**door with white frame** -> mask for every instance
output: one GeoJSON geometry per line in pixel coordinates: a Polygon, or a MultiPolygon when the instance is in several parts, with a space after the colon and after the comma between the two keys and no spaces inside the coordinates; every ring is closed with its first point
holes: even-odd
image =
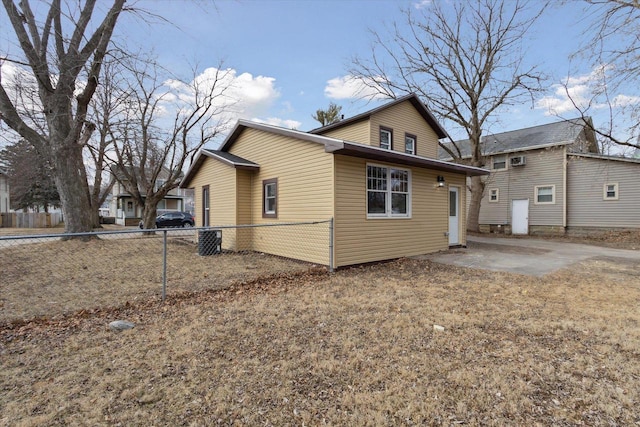
{"type": "Polygon", "coordinates": [[[512,200],[512,207],[511,230],[512,234],[528,234],[528,217],[529,199],[524,199],[522,200],[512,200]]]}
{"type": "Polygon", "coordinates": [[[449,245],[451,246],[460,244],[459,227],[459,209],[459,187],[449,187],[449,225],[448,229],[449,233],[449,245]]]}

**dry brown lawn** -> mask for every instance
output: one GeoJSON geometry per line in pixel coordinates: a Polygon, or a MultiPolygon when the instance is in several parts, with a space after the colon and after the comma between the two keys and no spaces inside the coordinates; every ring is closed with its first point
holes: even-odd
{"type": "MultiPolygon", "coordinates": [[[[102,238],[87,242],[74,240],[33,243],[10,246],[0,244],[0,265],[3,283],[0,294],[0,324],[6,322],[27,321],[35,317],[56,318],[83,310],[88,311],[120,306],[129,303],[156,301],[162,297],[163,243],[161,234],[144,237],[130,233],[127,238],[112,239],[102,238]]],[[[170,298],[178,294],[206,289],[217,289],[227,287],[230,283],[247,281],[281,272],[303,271],[309,268],[308,264],[257,253],[236,254],[232,253],[202,257],[197,255],[197,247],[188,236],[168,237],[166,295],[170,298]]]]}
{"type": "Polygon", "coordinates": [[[132,300],[118,307],[5,326],[0,331],[0,425],[40,426],[47,425],[500,425],[638,425],[640,421],[640,266],[601,258],[540,278],[443,266],[426,261],[406,260],[340,271],[330,276],[320,269],[232,279],[234,286],[192,288],[162,303],[156,299],[132,300]],[[109,331],[106,324],[119,318],[137,323],[133,330],[117,333],[109,331]],[[434,330],[434,325],[444,326],[444,331],[434,330]]]}

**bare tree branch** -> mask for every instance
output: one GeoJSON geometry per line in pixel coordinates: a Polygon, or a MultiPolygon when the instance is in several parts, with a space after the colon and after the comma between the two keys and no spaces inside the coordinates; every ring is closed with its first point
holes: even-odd
{"type": "MultiPolygon", "coordinates": [[[[454,123],[467,133],[470,155],[469,162],[474,166],[484,166],[481,141],[482,135],[497,111],[541,90],[541,83],[544,77],[535,66],[524,66],[521,45],[524,37],[544,10],[543,6],[534,11],[527,1],[476,0],[472,1],[459,0],[448,2],[436,0],[416,15],[409,9],[405,10],[404,22],[394,24],[391,40],[387,42],[379,32],[373,31],[374,45],[370,59],[355,58],[350,72],[365,85],[380,95],[392,97],[407,93],[417,93],[438,118],[447,123],[454,123]]],[[[484,186],[480,177],[473,177],[472,182],[472,199],[467,228],[478,230],[478,217],[484,186]]],[[[441,146],[452,158],[460,160],[463,150],[452,141],[442,141],[441,146]]]]}

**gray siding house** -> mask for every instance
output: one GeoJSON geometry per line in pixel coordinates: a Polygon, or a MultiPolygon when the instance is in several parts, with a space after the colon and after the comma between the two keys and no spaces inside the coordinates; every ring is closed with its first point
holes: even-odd
{"type": "Polygon", "coordinates": [[[8,176],[4,170],[0,168],[0,213],[8,213],[10,210],[10,199],[9,180],[8,176]]]}
{"type": "MultiPolygon", "coordinates": [[[[486,166],[492,173],[487,177],[480,215],[480,231],[513,234],[564,234],[568,232],[583,232],[595,229],[617,229],[640,228],[640,164],[640,160],[600,155],[594,132],[583,119],[572,119],[503,133],[488,135],[482,139],[482,149],[486,159],[486,166]]],[[[468,139],[455,142],[462,152],[462,159],[469,158],[470,148],[468,139]]],[[[451,157],[442,149],[439,158],[446,159],[451,157]]]]}

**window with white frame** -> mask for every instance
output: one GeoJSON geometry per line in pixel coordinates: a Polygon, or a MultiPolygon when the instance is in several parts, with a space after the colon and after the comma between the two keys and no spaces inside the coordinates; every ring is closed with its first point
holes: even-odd
{"type": "Polygon", "coordinates": [[[392,148],[392,129],[383,127],[380,127],[380,148],[391,150],[392,148]]]}
{"type": "Polygon", "coordinates": [[[263,218],[277,218],[277,179],[273,179],[263,180],[263,218]]]}
{"type": "Polygon", "coordinates": [[[409,218],[411,214],[410,171],[402,169],[373,165],[367,165],[367,216],[370,218],[409,218]]]}
{"type": "Polygon", "coordinates": [[[506,169],[507,160],[507,156],[505,155],[498,155],[492,157],[492,169],[495,170],[506,169]]]}
{"type": "Polygon", "coordinates": [[[603,194],[603,199],[606,200],[618,200],[619,193],[618,188],[618,183],[606,183],[605,185],[604,183],[603,194]]]}
{"type": "Polygon", "coordinates": [[[499,202],[499,189],[497,188],[493,188],[489,190],[489,201],[492,202],[499,202]]]}
{"type": "Polygon", "coordinates": [[[415,155],[416,153],[416,139],[417,139],[415,135],[407,134],[405,134],[405,151],[407,154],[411,154],[415,155]]]}
{"type": "Polygon", "coordinates": [[[544,186],[535,186],[535,204],[555,204],[555,185],[546,185],[544,186]]]}

